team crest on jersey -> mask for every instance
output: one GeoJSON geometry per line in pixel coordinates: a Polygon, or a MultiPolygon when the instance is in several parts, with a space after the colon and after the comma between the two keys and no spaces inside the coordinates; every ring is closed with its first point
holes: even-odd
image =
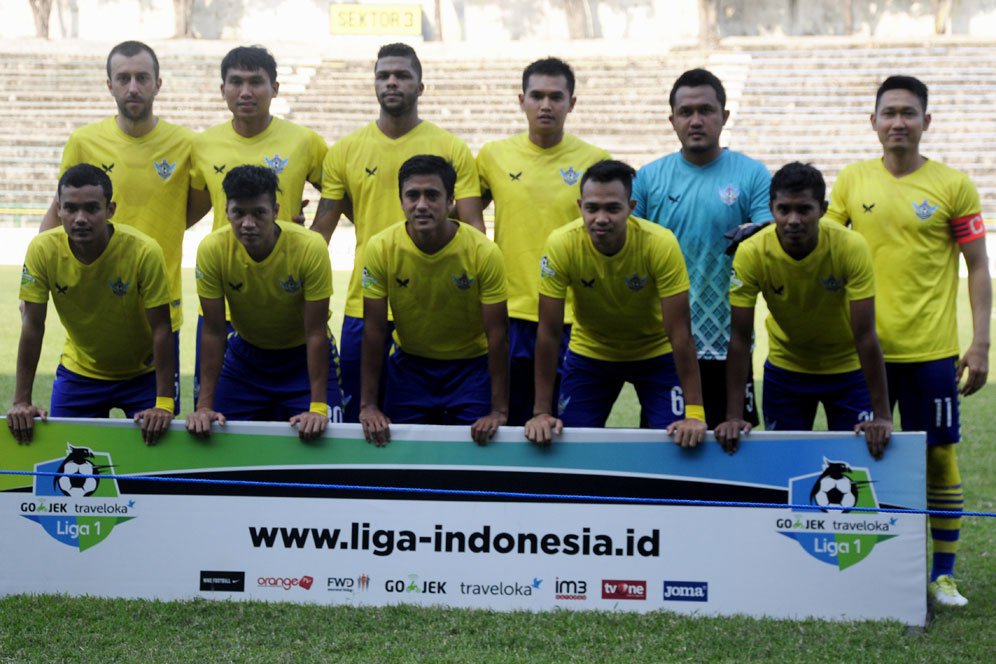
{"type": "Polygon", "coordinates": [[[118,277],[116,281],[108,282],[113,294],[117,296],[122,297],[126,295],[130,287],[130,282],[123,282],[122,278],[118,277]]]}
{"type": "Polygon", "coordinates": [[[195,262],[195,280],[202,280],[206,277],[205,276],[203,272],[199,266],[195,262]]]}
{"type": "Polygon", "coordinates": [[[926,198],[921,204],[912,204],[916,216],[922,221],[926,221],[930,219],[939,207],[937,204],[931,206],[926,198]]]}
{"type": "Polygon", "coordinates": [[[646,285],[648,281],[647,275],[642,277],[635,273],[632,276],[624,280],[628,288],[632,291],[637,292],[643,289],[646,285]]]}
{"type": "Polygon", "coordinates": [[[743,286],[743,283],[736,273],[735,269],[731,271],[730,282],[730,291],[735,290],[743,286]]]}
{"type": "Polygon", "coordinates": [[[264,155],[264,161],[267,167],[271,169],[275,174],[279,175],[284,171],[287,166],[289,161],[289,157],[282,159],[277,152],[272,158],[264,155]]]}
{"type": "Polygon", "coordinates": [[[460,275],[451,275],[452,280],[458,289],[463,290],[468,290],[475,283],[475,278],[469,277],[465,271],[460,275]]]}
{"type": "Polygon", "coordinates": [[[153,161],[153,164],[159,177],[164,180],[168,180],[173,173],[176,167],[176,163],[175,160],[171,165],[165,157],[161,162],[153,161]]]}
{"type": "Polygon", "coordinates": [[[542,256],[540,263],[540,274],[541,278],[547,278],[555,276],[556,272],[549,266],[549,261],[547,256],[542,256]]]}
{"type": "Polygon", "coordinates": [[[287,280],[279,280],[281,286],[286,292],[291,294],[299,292],[302,286],[302,280],[295,280],[292,275],[288,275],[287,280]]]}
{"type": "Polygon", "coordinates": [[[565,184],[569,186],[574,186],[580,180],[583,171],[574,169],[573,166],[569,166],[567,170],[560,169],[560,173],[565,184]]]}
{"type": "Polygon", "coordinates": [[[827,291],[832,292],[836,292],[842,290],[845,284],[843,280],[839,279],[833,275],[831,275],[826,279],[821,279],[820,282],[827,291]]]}
{"type": "Polygon", "coordinates": [[[21,285],[27,285],[36,283],[36,279],[30,272],[26,264],[22,267],[21,285]]]}
{"type": "Polygon", "coordinates": [[[718,190],[720,199],[725,205],[730,206],[736,203],[741,193],[740,189],[731,183],[718,190]]]}
{"type": "Polygon", "coordinates": [[[370,287],[379,283],[377,279],[374,276],[373,277],[365,266],[362,270],[361,283],[361,287],[365,289],[370,287]]]}

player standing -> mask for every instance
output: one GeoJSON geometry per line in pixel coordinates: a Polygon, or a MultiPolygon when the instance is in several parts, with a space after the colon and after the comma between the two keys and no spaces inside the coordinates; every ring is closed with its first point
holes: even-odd
{"type": "Polygon", "coordinates": [[[108,418],[111,408],[119,408],[141,425],[144,442],[152,445],[169,427],[175,408],[173,396],[174,358],[170,319],[170,292],[162,250],[154,240],[126,225],[113,225],[108,221],[115,213],[112,182],[104,170],[89,164],[80,164],[65,170],[58,183],[57,211],[62,225],[39,234],[28,246],[22,273],[20,295],[23,305],[13,408],[8,413],[7,425],[18,442],[31,442],[35,415],[45,419],[47,413],[33,404],[31,394],[43,341],[49,293],[67,335],[52,391],[51,412],[53,417],[108,418]]]}
{"type": "MultiPolygon", "coordinates": [[[[521,426],[531,417],[534,395],[534,363],[538,310],[539,275],[536,269],[549,232],[577,218],[578,184],[583,173],[592,164],[609,158],[609,153],[565,132],[565,121],[576,104],[574,72],[568,64],[555,57],[532,62],[523,72],[519,103],[528,123],[528,131],[509,138],[485,144],[478,155],[477,164],[484,200],[493,199],[495,204],[494,237],[503,254],[508,279],[509,297],[510,394],[509,424],[521,426]]],[[[565,331],[559,358],[566,352],[573,315],[573,306],[568,301],[565,311],[565,331]]]]}
{"type": "Polygon", "coordinates": [[[671,231],[631,215],[633,168],[619,161],[603,161],[589,167],[581,179],[581,218],[551,233],[540,264],[539,323],[537,337],[534,417],[524,426],[527,439],[545,445],[565,427],[603,427],[625,381],[633,383],[650,427],[664,429],[683,447],[696,446],[706,433],[695,348],[690,329],[688,299],[689,283],[680,248],[671,231]],[[574,295],[575,314],[559,403],[553,402],[553,389],[568,290],[574,295]]]}
{"type": "Polygon", "coordinates": [[[420,154],[435,154],[449,161],[456,168],[455,209],[460,219],[484,231],[478,176],[472,155],[464,141],[418,116],[418,99],[424,90],[421,64],[415,51],[405,43],[384,45],[378,53],[374,69],[376,94],[380,107],[378,120],[334,143],[324,162],[321,199],[312,228],[329,240],[342,214],[352,206],[356,238],[355,260],[346,301],[341,343],[345,422],[358,422],[363,320],[363,297],[361,291],[361,274],[366,244],[374,235],[405,218],[397,194],[397,176],[399,168],[407,159],[420,154]]]}
{"type": "Polygon", "coordinates": [[[884,363],[875,328],[874,281],[871,254],[863,237],[828,221],[820,221],[827,208],[825,181],[817,168],[794,161],[776,172],[771,183],[770,205],[775,223],[740,244],[734,257],[730,291],[731,311],[731,336],[727,361],[727,420],[716,427],[715,435],[728,451],[736,451],[740,433],[750,431],[750,424],[742,419],[744,391],[753,333],[754,309],[758,294],[763,294],[770,313],[766,322],[770,348],[764,371],[763,410],[766,430],[812,430],[818,403],[823,402],[830,430],[852,430],[864,433],[871,455],[880,459],[893,429],[884,363]]]}
{"type": "MultiPolygon", "coordinates": [[[[903,429],[927,431],[927,500],[929,509],[961,512],[964,499],[955,446],[960,439],[958,394],[969,396],[983,387],[987,379],[992,295],[980,198],[968,176],[920,154],[921,135],[930,127],[931,115],[927,113],[928,89],[920,80],[907,76],[891,76],[878,89],[871,123],[883,148],[883,157],[850,165],[841,171],[833,187],[827,219],[849,224],[867,240],[872,252],[879,293],[876,321],[886,363],[890,398],[898,403],[903,429]],[[959,360],[956,314],[959,250],[967,265],[973,332],[971,345],[959,360]]],[[[930,517],[933,552],[930,593],[940,604],[960,606],[968,602],[958,591],[953,575],[961,518],[930,517]]]]}
{"type": "Polygon", "coordinates": [[[201,389],[195,412],[187,420],[187,429],[196,435],[209,435],[212,421],[224,424],[226,419],[262,421],[288,419],[303,441],[316,438],[325,430],[331,413],[334,421],[341,421],[341,397],[336,346],[327,329],[332,282],[328,248],[319,236],[293,222],[278,221],[278,178],[269,168],[247,165],[232,168],[223,181],[229,225],[209,234],[198,247],[196,278],[203,315],[201,347],[201,389]],[[233,333],[226,338],[226,301],[230,309],[233,333]]]}
{"type": "MultiPolygon", "coordinates": [[[[125,41],[111,48],[106,61],[107,86],[119,109],[116,116],[81,127],[71,134],[63,150],[60,176],[77,163],[98,164],[112,181],[115,199],[114,224],[132,226],[155,240],[164,252],[169,280],[171,325],[174,335],[174,354],[177,359],[174,390],[175,413],[179,413],[179,331],[182,324],[182,306],[181,262],[183,234],[188,226],[186,212],[190,173],[191,145],[194,135],[191,130],[168,122],[154,114],[154,102],[162,84],[157,56],[148,45],[136,41],[125,41]]],[[[41,231],[60,226],[57,197],[41,222],[41,231]]]]}
{"type": "MultiPolygon", "coordinates": [[[[740,153],[720,147],[719,138],[729,115],[724,87],[716,76],[702,68],[685,71],[675,82],[670,93],[670,122],[681,144],[680,150],[641,167],[634,184],[635,216],[656,222],[671,230],[678,239],[685,258],[691,285],[690,300],[692,329],[697,350],[708,426],[712,429],[726,418],[726,360],[730,326],[729,290],[731,261],[725,252],[728,242],[724,234],[748,222],[759,224],[772,220],[768,202],[770,175],[762,164],[740,153]]],[[[758,423],[752,375],[749,371],[743,418],[754,425],[758,423]]]]}
{"type": "Polygon", "coordinates": [[[508,385],[507,294],[501,250],[484,235],[446,216],[453,203],[457,175],[452,165],[436,155],[418,155],[404,162],[398,174],[398,188],[406,220],[374,236],[367,245],[362,270],[364,305],[363,367],[360,417],[367,440],[382,445],[390,440],[389,422],[436,424],[471,424],[471,438],[480,445],[488,442],[507,419],[508,385]],[[387,381],[383,412],[378,405],[384,344],[388,333],[388,305],[394,311],[394,347],[387,361],[387,381]]]}

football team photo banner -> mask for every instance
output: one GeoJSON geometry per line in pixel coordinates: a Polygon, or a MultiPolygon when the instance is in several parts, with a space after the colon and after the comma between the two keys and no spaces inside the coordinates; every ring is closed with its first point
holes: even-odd
{"type": "Polygon", "coordinates": [[[730,456],[711,438],[695,449],[680,449],[659,430],[571,429],[548,449],[524,441],[521,428],[507,427],[485,448],[470,442],[469,427],[393,426],[391,443],[381,449],[365,442],[359,425],[331,425],[324,439],[305,443],[284,423],[230,423],[204,440],[190,437],[178,421],[156,446],[145,447],[136,426],[127,420],[52,420],[37,425],[34,443],[19,446],[3,425],[0,451],[0,594],[53,593],[130,598],[260,600],[375,606],[403,603],[512,610],[592,609],[850,620],[887,618],[922,626],[926,618],[926,516],[894,510],[925,510],[925,445],[923,433],[895,433],[881,461],[869,456],[863,438],[847,433],[751,433],[730,456]]]}

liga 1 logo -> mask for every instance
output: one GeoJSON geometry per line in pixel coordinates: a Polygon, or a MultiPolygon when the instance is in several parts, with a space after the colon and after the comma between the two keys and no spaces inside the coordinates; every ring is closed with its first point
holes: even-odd
{"type": "Polygon", "coordinates": [[[853,467],[843,461],[834,461],[824,458],[821,472],[794,477],[789,480],[789,503],[797,505],[810,504],[820,508],[821,512],[794,509],[798,517],[777,519],[776,525],[779,533],[798,542],[808,554],[821,561],[843,570],[865,560],[878,543],[897,537],[891,533],[898,519],[883,517],[871,511],[850,512],[849,507],[877,509],[879,505],[869,468],[853,467]]]}
{"type": "Polygon", "coordinates": [[[61,476],[34,475],[34,502],[21,502],[20,511],[22,516],[39,524],[55,540],[82,551],[97,545],[107,537],[116,525],[134,519],[134,500],[116,500],[119,496],[116,480],[99,476],[109,472],[113,465],[109,454],[67,444],[67,456],[35,464],[35,471],[41,473],[67,473],[61,476]]]}

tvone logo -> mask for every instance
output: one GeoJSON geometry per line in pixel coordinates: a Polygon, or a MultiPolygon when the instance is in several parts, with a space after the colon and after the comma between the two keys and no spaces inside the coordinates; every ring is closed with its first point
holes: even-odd
{"type": "Polygon", "coordinates": [[[587,600],[587,585],[586,581],[582,580],[562,579],[556,576],[555,581],[555,600],[587,600]]]}
{"type": "Polygon", "coordinates": [[[257,586],[261,588],[282,588],[287,591],[295,587],[299,587],[305,590],[310,590],[314,581],[313,577],[305,575],[299,578],[293,577],[259,577],[257,580],[257,586]]]}
{"type": "Polygon", "coordinates": [[[642,580],[608,580],[602,579],[602,599],[637,600],[646,600],[646,581],[642,580]]]}

